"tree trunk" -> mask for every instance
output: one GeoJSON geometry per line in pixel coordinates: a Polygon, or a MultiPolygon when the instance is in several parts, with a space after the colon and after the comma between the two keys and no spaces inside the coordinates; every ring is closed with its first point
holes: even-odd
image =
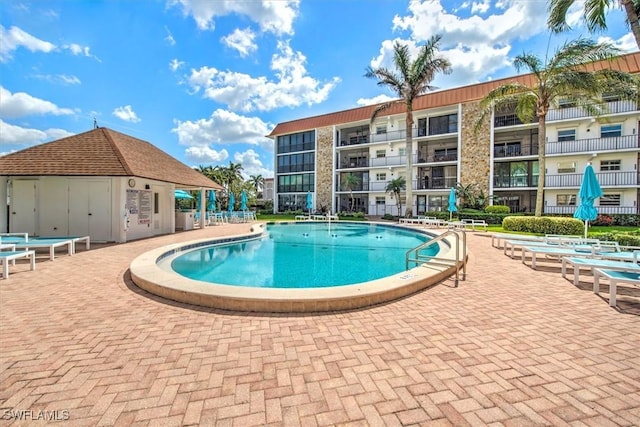
{"type": "Polygon", "coordinates": [[[412,131],[413,119],[411,105],[407,105],[406,130],[405,144],[406,158],[406,168],[405,172],[406,186],[406,207],[405,216],[408,218],[412,217],[413,204],[412,183],[413,183],[412,176],[413,161],[412,146],[412,131]]]}
{"type": "Polygon", "coordinates": [[[535,212],[535,216],[538,217],[542,216],[544,201],[544,189],[546,170],[546,113],[538,116],[539,123],[538,138],[538,151],[539,173],[537,186],[537,190],[535,212]]]}
{"type": "Polygon", "coordinates": [[[640,49],[640,25],[638,21],[638,15],[633,0],[621,0],[622,5],[625,10],[626,14],[630,27],[635,39],[637,45],[640,49]]]}

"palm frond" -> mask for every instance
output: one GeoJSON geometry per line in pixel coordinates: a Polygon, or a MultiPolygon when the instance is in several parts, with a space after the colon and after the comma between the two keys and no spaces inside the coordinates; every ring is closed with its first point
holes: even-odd
{"type": "Polygon", "coordinates": [[[559,32],[565,31],[570,29],[566,19],[568,11],[575,2],[575,0],[550,0],[548,7],[549,14],[547,22],[548,27],[554,32],[558,33],[559,32]]]}
{"type": "Polygon", "coordinates": [[[537,77],[535,78],[541,79],[541,74],[544,70],[544,66],[540,59],[536,56],[530,53],[523,53],[515,57],[513,64],[517,72],[520,72],[523,68],[532,73],[537,77]]]}
{"type": "Polygon", "coordinates": [[[380,105],[376,107],[372,113],[370,120],[370,123],[373,123],[380,113],[386,110],[392,106],[393,105],[402,102],[402,100],[397,100],[389,102],[380,105]]]}
{"type": "Polygon", "coordinates": [[[609,0],[586,0],[584,6],[584,19],[588,30],[591,32],[607,29],[606,20],[607,10],[614,6],[613,1],[609,0]]]}

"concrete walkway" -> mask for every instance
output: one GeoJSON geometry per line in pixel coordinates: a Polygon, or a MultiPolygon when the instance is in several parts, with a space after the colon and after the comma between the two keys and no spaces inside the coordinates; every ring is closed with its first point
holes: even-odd
{"type": "Polygon", "coordinates": [[[45,425],[36,416],[70,418],[60,425],[214,425],[219,426],[284,425],[441,426],[514,425],[640,426],[640,297],[620,294],[618,309],[609,308],[604,291],[597,296],[590,291],[591,278],[583,276],[580,288],[561,278],[558,267],[548,263],[536,272],[492,248],[486,232],[469,233],[470,255],[468,279],[455,288],[451,280],[396,302],[357,311],[312,315],[260,315],[205,309],[170,302],[147,294],[131,283],[127,273],[129,262],[140,253],[165,244],[216,235],[240,233],[247,225],[226,225],[128,243],[80,250],[75,256],[60,255],[52,262],[39,257],[36,271],[28,271],[28,264],[17,264],[7,280],[0,280],[0,425],[19,424],[45,425]],[[14,421],[21,413],[28,421],[14,421]]]}

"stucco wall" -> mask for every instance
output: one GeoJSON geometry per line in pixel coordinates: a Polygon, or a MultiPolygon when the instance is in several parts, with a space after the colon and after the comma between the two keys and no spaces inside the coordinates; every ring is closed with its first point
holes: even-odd
{"type": "Polygon", "coordinates": [[[332,202],[332,172],[334,164],[333,159],[333,127],[325,127],[316,129],[317,136],[316,167],[316,197],[315,208],[319,210],[321,205],[331,210],[332,202]]]}
{"type": "Polygon", "coordinates": [[[490,152],[491,148],[490,129],[490,115],[487,116],[480,129],[476,132],[474,128],[479,114],[479,102],[478,101],[462,104],[461,135],[461,151],[460,155],[461,161],[460,182],[464,187],[474,183],[477,190],[483,191],[485,195],[489,195],[490,163],[491,159],[490,152]]]}

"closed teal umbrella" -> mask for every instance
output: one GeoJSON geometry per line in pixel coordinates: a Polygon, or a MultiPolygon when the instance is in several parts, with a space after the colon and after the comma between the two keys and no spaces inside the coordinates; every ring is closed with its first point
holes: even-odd
{"type": "Polygon", "coordinates": [[[233,193],[231,191],[229,194],[229,199],[228,210],[229,212],[233,212],[235,203],[235,197],[233,193]]]}
{"type": "Polygon", "coordinates": [[[247,210],[247,196],[245,190],[242,190],[241,197],[241,205],[240,210],[244,212],[245,211],[247,210]]]}
{"type": "Polygon", "coordinates": [[[213,190],[209,190],[207,206],[207,211],[211,212],[215,211],[216,199],[215,191],[213,190]]]}
{"type": "Polygon", "coordinates": [[[450,221],[452,218],[452,214],[458,210],[456,204],[457,202],[455,190],[453,187],[450,190],[450,192],[448,202],[448,210],[450,213],[450,221]]]}
{"type": "Polygon", "coordinates": [[[308,191],[306,198],[306,207],[310,216],[311,216],[311,212],[313,208],[313,199],[312,195],[310,191],[308,191]]]}
{"type": "Polygon", "coordinates": [[[580,199],[580,204],[574,213],[573,217],[585,221],[585,238],[587,237],[588,223],[596,219],[598,215],[598,211],[594,206],[595,199],[602,196],[603,192],[591,165],[592,164],[588,164],[585,169],[584,175],[578,195],[580,199]]]}

